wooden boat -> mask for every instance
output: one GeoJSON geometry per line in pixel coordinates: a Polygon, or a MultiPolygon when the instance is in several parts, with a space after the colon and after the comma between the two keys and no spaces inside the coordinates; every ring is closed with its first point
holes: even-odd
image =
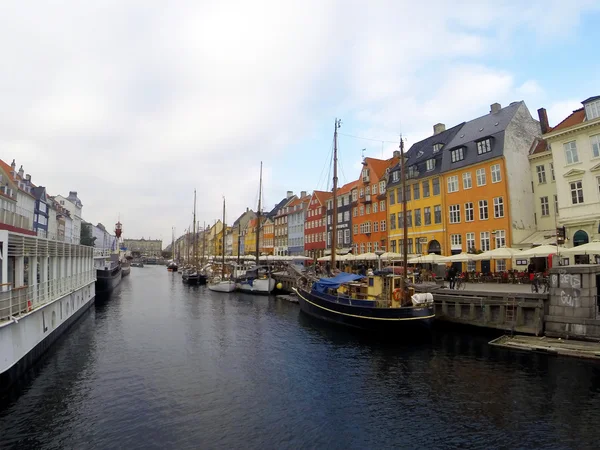
{"type": "Polygon", "coordinates": [[[212,291],[219,292],[232,292],[236,289],[236,285],[234,280],[226,277],[225,270],[225,232],[226,228],[225,219],[225,213],[226,209],[225,198],[223,200],[223,216],[222,243],[223,241],[222,250],[222,264],[221,275],[213,277],[207,282],[208,289],[212,291]]]}

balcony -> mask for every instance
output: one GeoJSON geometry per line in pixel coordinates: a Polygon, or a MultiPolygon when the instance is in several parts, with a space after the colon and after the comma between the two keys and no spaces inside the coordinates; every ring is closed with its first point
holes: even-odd
{"type": "Polygon", "coordinates": [[[32,217],[26,216],[19,213],[20,208],[17,208],[17,212],[13,212],[0,207],[0,223],[8,225],[14,227],[30,231],[33,231],[33,224],[32,217]]]}
{"type": "Polygon", "coordinates": [[[371,196],[370,194],[366,194],[364,198],[364,202],[367,203],[371,203],[372,201],[371,196]]]}
{"type": "Polygon", "coordinates": [[[363,183],[369,183],[370,181],[370,176],[368,175],[363,175],[362,180],[363,183]]]}

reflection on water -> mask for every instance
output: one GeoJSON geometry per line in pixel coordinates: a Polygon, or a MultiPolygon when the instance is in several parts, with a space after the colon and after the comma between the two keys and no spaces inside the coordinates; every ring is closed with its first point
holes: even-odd
{"type": "Polygon", "coordinates": [[[600,433],[594,425],[600,418],[600,366],[593,362],[506,351],[488,346],[489,337],[439,330],[426,339],[414,343],[400,337],[374,337],[323,324],[299,313],[298,306],[269,298],[209,292],[204,286],[184,286],[179,275],[167,272],[162,266],[135,268],[108,301],[98,302],[0,406],[0,432],[2,448],[415,448],[595,448],[600,433]]]}

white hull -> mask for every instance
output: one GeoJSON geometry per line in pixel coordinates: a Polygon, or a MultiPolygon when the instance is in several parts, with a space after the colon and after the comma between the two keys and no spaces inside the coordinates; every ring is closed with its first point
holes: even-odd
{"type": "Polygon", "coordinates": [[[241,282],[236,283],[236,287],[239,291],[247,293],[260,294],[270,294],[274,289],[276,284],[275,279],[271,278],[265,278],[263,279],[254,279],[251,283],[247,281],[241,282]]]}
{"type": "Polygon", "coordinates": [[[224,292],[228,293],[234,291],[236,287],[235,283],[232,281],[227,280],[225,281],[221,281],[214,283],[208,283],[208,289],[212,291],[219,292],[224,292]]]}

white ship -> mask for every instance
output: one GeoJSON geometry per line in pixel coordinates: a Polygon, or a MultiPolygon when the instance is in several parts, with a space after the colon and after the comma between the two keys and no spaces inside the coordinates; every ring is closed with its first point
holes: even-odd
{"type": "Polygon", "coordinates": [[[96,272],[94,268],[93,248],[14,232],[2,229],[0,235],[0,391],[8,389],[20,375],[34,363],[51,344],[93,304],[95,296],[95,284],[96,272]]]}

